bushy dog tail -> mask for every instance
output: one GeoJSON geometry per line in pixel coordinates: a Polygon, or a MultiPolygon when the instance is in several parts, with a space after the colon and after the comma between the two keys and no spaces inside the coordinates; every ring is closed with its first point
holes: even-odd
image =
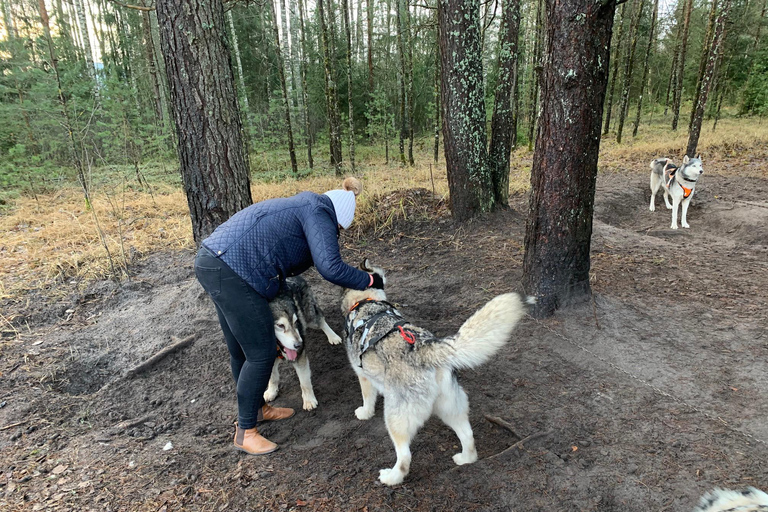
{"type": "Polygon", "coordinates": [[[732,511],[747,512],[768,511],[768,494],[753,487],[749,487],[742,491],[737,491],[716,488],[702,496],[700,502],[693,512],[719,512],[732,511]]]}
{"type": "Polygon", "coordinates": [[[654,169],[656,165],[661,165],[662,167],[667,164],[668,158],[657,158],[659,159],[655,159],[650,162],[650,169],[654,169]]]}
{"type": "Polygon", "coordinates": [[[510,293],[497,296],[476,312],[461,326],[457,334],[443,339],[439,342],[427,344],[418,350],[418,356],[422,363],[431,366],[457,368],[473,368],[485,363],[508,341],[514,328],[526,311],[526,304],[534,304],[536,299],[529,297],[524,300],[518,294],[510,293]]]}

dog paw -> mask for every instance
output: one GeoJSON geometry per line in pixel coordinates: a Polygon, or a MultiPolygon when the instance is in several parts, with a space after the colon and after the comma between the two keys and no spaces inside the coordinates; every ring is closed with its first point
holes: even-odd
{"type": "Polygon", "coordinates": [[[673,209],[673,206],[668,204],[667,206],[666,204],[666,208],[669,210],[673,209]]]}
{"type": "Polygon", "coordinates": [[[404,479],[405,475],[401,472],[393,468],[388,468],[384,469],[381,469],[379,475],[379,480],[384,484],[390,486],[396,485],[402,483],[404,479]]]}
{"type": "Polygon", "coordinates": [[[334,333],[333,332],[333,336],[328,336],[328,340],[331,345],[337,345],[341,343],[342,341],[341,337],[334,333]]]}
{"type": "Polygon", "coordinates": [[[689,224],[685,223],[681,225],[683,226],[682,227],[687,229],[690,228],[689,224]]]}
{"type": "Polygon", "coordinates": [[[674,230],[678,229],[678,226],[676,224],[672,224],[671,227],[671,229],[675,229],[674,230]]]}
{"type": "Polygon", "coordinates": [[[303,409],[307,411],[309,411],[313,410],[317,407],[318,403],[317,399],[313,396],[314,397],[303,398],[303,409]]]}
{"type": "Polygon", "coordinates": [[[362,406],[356,409],[355,412],[356,417],[360,420],[367,420],[371,419],[374,415],[375,411],[371,409],[367,409],[362,406]]]}
{"type": "Polygon", "coordinates": [[[652,204],[649,208],[650,211],[653,212],[655,211],[655,206],[653,205],[652,204]]]}
{"type": "Polygon", "coordinates": [[[476,451],[466,454],[462,452],[453,455],[453,460],[456,465],[461,465],[468,464],[476,462],[478,458],[476,451]]]}
{"type": "Polygon", "coordinates": [[[263,397],[265,401],[266,402],[270,402],[275,400],[275,399],[278,395],[278,388],[276,387],[274,388],[269,388],[264,392],[263,397]]]}

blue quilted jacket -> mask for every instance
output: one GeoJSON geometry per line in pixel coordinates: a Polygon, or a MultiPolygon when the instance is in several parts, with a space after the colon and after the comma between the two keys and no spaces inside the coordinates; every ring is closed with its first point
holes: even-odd
{"type": "Polygon", "coordinates": [[[342,260],[338,243],[338,227],[336,214],[330,197],[310,192],[303,192],[293,197],[272,199],[254,204],[238,212],[220,226],[202,243],[261,295],[268,299],[273,298],[278,292],[281,282],[287,277],[302,273],[313,265],[325,279],[339,286],[361,290],[366,288],[371,280],[369,274],[348,265],[342,260]]]}

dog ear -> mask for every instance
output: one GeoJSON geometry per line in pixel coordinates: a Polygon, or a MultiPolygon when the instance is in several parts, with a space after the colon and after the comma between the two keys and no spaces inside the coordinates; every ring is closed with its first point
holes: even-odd
{"type": "Polygon", "coordinates": [[[683,159],[683,163],[686,164],[689,162],[689,158],[687,154],[686,154],[683,159]]]}
{"type": "Polygon", "coordinates": [[[368,272],[373,272],[373,270],[370,266],[370,264],[368,258],[365,258],[361,263],[359,266],[361,270],[368,272]]]}
{"type": "Polygon", "coordinates": [[[699,154],[697,154],[695,158],[700,160],[701,158],[700,152],[699,154]]]}

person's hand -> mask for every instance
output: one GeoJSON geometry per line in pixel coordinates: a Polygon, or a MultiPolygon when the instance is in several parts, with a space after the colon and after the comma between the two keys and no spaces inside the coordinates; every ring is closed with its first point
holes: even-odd
{"type": "Polygon", "coordinates": [[[384,289],[384,282],[382,276],[377,273],[372,273],[370,274],[371,278],[371,282],[370,280],[369,288],[384,289]]]}

